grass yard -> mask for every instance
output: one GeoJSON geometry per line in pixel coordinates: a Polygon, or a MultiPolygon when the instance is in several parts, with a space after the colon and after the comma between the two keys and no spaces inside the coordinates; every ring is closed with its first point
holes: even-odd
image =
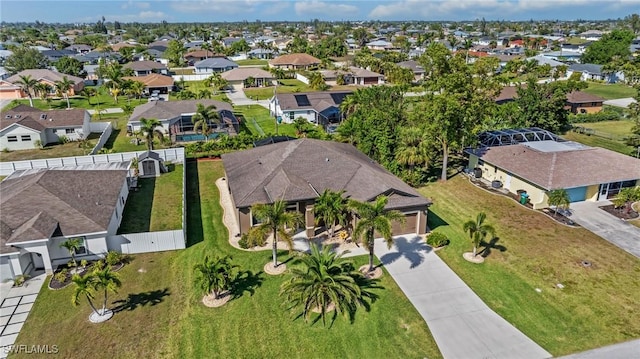
{"type": "MultiPolygon", "coordinates": [[[[296,79],[281,79],[276,81],[278,81],[277,92],[282,93],[317,92],[318,90],[313,89],[308,85],[296,79]]],[[[269,87],[244,89],[246,96],[253,99],[262,100],[272,99],[274,91],[273,86],[269,87]]],[[[360,86],[348,86],[344,85],[342,86],[332,86],[327,90],[334,91],[344,90],[353,91],[357,90],[360,86]]]]}
{"type": "Polygon", "coordinates": [[[628,155],[635,155],[636,151],[634,147],[626,145],[624,142],[620,141],[593,135],[580,134],[578,133],[569,131],[565,133],[562,137],[567,140],[578,142],[589,146],[606,148],[607,149],[628,155]]]}
{"type": "MultiPolygon", "coordinates": [[[[255,121],[265,134],[276,134],[276,123],[274,118],[270,115],[269,110],[259,105],[249,105],[247,106],[235,106],[234,108],[236,115],[240,115],[245,119],[246,127],[254,134],[260,134],[260,131],[256,127],[252,120],[256,120],[255,121]]],[[[287,135],[295,137],[295,130],[292,124],[283,124],[277,124],[279,135],[287,135]]]]}
{"type": "Polygon", "coordinates": [[[96,144],[100,135],[99,133],[92,133],[89,137],[89,146],[86,148],[80,148],[78,142],[74,141],[63,144],[51,144],[41,149],[33,149],[10,151],[4,151],[0,152],[0,162],[5,162],[25,160],[51,158],[78,156],[87,155],[96,144]]]}
{"type": "Polygon", "coordinates": [[[136,233],[140,232],[173,230],[182,228],[182,193],[183,165],[176,165],[174,170],[163,174],[159,177],[155,178],[142,178],[138,180],[139,190],[135,192],[130,192],[123,214],[123,217],[119,231],[121,233],[136,233]]]}
{"type": "MultiPolygon", "coordinates": [[[[262,358],[266,357],[311,358],[339,357],[344,358],[383,357],[394,358],[441,358],[440,354],[425,323],[388,274],[379,283],[386,289],[378,291],[380,298],[372,306],[371,312],[359,311],[353,324],[339,317],[330,330],[319,324],[306,323],[285,309],[278,296],[280,285],[289,275],[274,277],[265,275],[261,268],[270,258],[270,252],[246,252],[233,249],[228,243],[227,231],[221,222],[222,212],[215,180],[224,175],[221,161],[188,163],[188,219],[189,247],[181,251],[138,255],[121,272],[123,287],[109,301],[116,303],[128,299],[128,305],[108,322],[100,325],[90,324],[87,319],[90,309],[84,300],[77,309],[70,304],[71,287],[58,291],[42,290],[16,344],[58,344],[61,357],[90,358],[262,358]],[[244,272],[243,280],[238,286],[237,297],[220,309],[206,308],[201,303],[202,294],[195,288],[193,266],[206,256],[230,254],[244,272]]],[[[289,258],[287,252],[280,252],[281,259],[289,258]]],[[[356,262],[365,263],[366,257],[359,257],[356,262]]],[[[14,357],[27,359],[27,353],[14,357]]]]}
{"type": "Polygon", "coordinates": [[[591,349],[640,337],[640,308],[637,304],[640,297],[640,261],[585,229],[568,227],[558,224],[544,215],[524,208],[511,199],[489,193],[472,185],[460,175],[445,183],[435,183],[419,190],[434,201],[429,213],[429,223],[435,230],[447,234],[451,240],[450,247],[437,252],[457,274],[495,311],[555,356],[591,349]],[[487,222],[495,227],[498,239],[492,246],[484,264],[480,265],[471,264],[462,258],[462,253],[473,249],[468,236],[462,229],[463,222],[474,218],[479,211],[487,211],[487,222]],[[580,264],[584,260],[592,261],[592,267],[586,268],[580,264]],[[557,290],[556,283],[562,283],[566,288],[557,290]],[[543,292],[537,293],[535,288],[540,288],[543,292]]]}
{"type": "Polygon", "coordinates": [[[588,87],[582,91],[599,96],[607,100],[632,97],[638,92],[634,88],[623,84],[608,84],[593,82],[588,82],[588,87]]]}
{"type": "MultiPolygon", "coordinates": [[[[118,96],[118,102],[116,103],[113,96],[109,95],[107,89],[100,89],[100,94],[97,96],[92,96],[90,101],[85,97],[80,96],[72,97],[69,100],[71,108],[97,109],[116,108],[121,107],[128,103],[127,96],[118,96]]],[[[54,99],[49,103],[38,98],[34,98],[33,103],[34,107],[45,110],[52,109],[67,109],[67,103],[65,99],[54,99]]],[[[146,103],[147,99],[135,99],[131,98],[130,103],[134,106],[145,103],[146,103]]],[[[14,101],[21,104],[29,105],[29,99],[14,100],[14,101]]]]}
{"type": "Polygon", "coordinates": [[[239,60],[235,61],[239,66],[247,66],[264,65],[264,66],[268,65],[268,60],[258,59],[247,59],[243,60],[239,60]]]}
{"type": "Polygon", "coordinates": [[[593,129],[597,131],[612,135],[618,137],[627,137],[631,135],[631,131],[633,127],[633,122],[629,120],[622,120],[618,121],[607,121],[588,123],[576,123],[573,125],[593,129]]]}

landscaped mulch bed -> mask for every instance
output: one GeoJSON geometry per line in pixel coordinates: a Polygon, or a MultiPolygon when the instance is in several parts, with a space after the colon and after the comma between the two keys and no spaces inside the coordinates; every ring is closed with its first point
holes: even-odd
{"type": "Polygon", "coordinates": [[[579,227],[579,225],[575,223],[575,222],[568,217],[564,215],[564,211],[560,212],[559,210],[556,214],[556,211],[554,209],[550,208],[546,208],[541,210],[541,212],[546,214],[549,217],[558,222],[566,225],[575,227],[579,227]]]}
{"type": "MultiPolygon", "coordinates": [[[[55,290],[59,290],[64,288],[71,284],[72,280],[71,279],[75,273],[71,272],[72,268],[68,268],[65,264],[64,266],[59,266],[52,277],[48,284],[49,289],[55,290]],[[54,276],[57,273],[64,269],[68,270],[66,278],[63,282],[58,281],[54,276]]],[[[91,262],[88,266],[76,273],[83,276],[91,270],[95,262],[91,262]]],[[[118,264],[111,266],[111,271],[116,272],[123,268],[125,264],[123,261],[118,264]]]]}
{"type": "Polygon", "coordinates": [[[623,220],[630,220],[638,218],[639,214],[629,207],[624,207],[616,209],[614,205],[607,205],[599,207],[599,208],[623,220]]]}

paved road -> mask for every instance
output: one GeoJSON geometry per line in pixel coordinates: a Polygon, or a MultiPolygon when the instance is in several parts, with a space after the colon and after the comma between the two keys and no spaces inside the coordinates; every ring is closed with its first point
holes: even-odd
{"type": "Polygon", "coordinates": [[[570,207],[571,211],[571,219],[585,228],[640,259],[640,228],[634,226],[598,208],[600,206],[612,204],[608,201],[593,202],[587,201],[578,202],[572,203],[570,207]]]}
{"type": "Polygon", "coordinates": [[[23,287],[3,287],[0,290],[0,358],[6,358],[8,354],[10,346],[14,344],[19,333],[26,320],[40,290],[46,279],[46,274],[43,273],[28,280],[23,287]]]}
{"type": "Polygon", "coordinates": [[[635,340],[604,347],[591,350],[562,357],[559,359],[621,359],[640,358],[640,339],[635,340]]]}
{"type": "Polygon", "coordinates": [[[631,103],[635,103],[637,101],[633,98],[621,98],[619,99],[615,99],[604,101],[603,104],[608,105],[625,108],[629,108],[628,107],[631,103]]]}

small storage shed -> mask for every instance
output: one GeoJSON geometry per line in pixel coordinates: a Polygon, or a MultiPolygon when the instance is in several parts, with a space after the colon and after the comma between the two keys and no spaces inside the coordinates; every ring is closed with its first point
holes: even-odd
{"type": "Polygon", "coordinates": [[[143,178],[154,177],[159,177],[161,173],[167,172],[167,168],[164,166],[163,161],[158,154],[157,152],[148,151],[138,156],[138,163],[139,177],[143,178]]]}

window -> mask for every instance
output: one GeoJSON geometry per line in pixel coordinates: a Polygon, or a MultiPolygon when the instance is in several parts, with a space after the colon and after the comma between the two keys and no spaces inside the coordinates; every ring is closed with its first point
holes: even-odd
{"type": "Polygon", "coordinates": [[[125,201],[124,197],[121,197],[122,206],[123,205],[125,205],[125,201]]]}
{"type": "Polygon", "coordinates": [[[21,135],[21,141],[31,141],[31,135],[21,135]]]}
{"type": "Polygon", "coordinates": [[[75,251],[75,255],[85,255],[87,254],[86,243],[86,237],[82,237],[68,238],[70,239],[74,239],[76,238],[81,240],[81,244],[77,250],[75,251]]]}
{"type": "Polygon", "coordinates": [[[18,141],[17,136],[8,136],[7,138],[8,142],[16,142],[18,141]]]}
{"type": "Polygon", "coordinates": [[[65,133],[68,134],[74,134],[75,132],[76,131],[72,128],[67,128],[66,130],[65,128],[65,133]]]}
{"type": "Polygon", "coordinates": [[[290,112],[289,114],[289,118],[292,119],[296,118],[295,117],[295,112],[290,112]]]}

